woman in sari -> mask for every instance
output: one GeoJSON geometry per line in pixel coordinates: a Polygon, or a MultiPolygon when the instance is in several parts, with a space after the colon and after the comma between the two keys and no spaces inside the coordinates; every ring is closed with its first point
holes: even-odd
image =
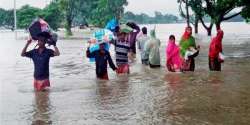
{"type": "Polygon", "coordinates": [[[181,39],[180,44],[180,50],[182,58],[184,58],[187,51],[191,49],[192,48],[194,48],[198,50],[193,54],[187,57],[189,58],[183,62],[183,65],[182,70],[185,71],[194,71],[195,69],[195,59],[194,59],[197,55],[198,57],[199,51],[199,47],[200,49],[199,45],[197,48],[196,46],[195,39],[192,35],[192,29],[191,27],[187,27],[185,30],[185,31],[181,39]]]}
{"type": "Polygon", "coordinates": [[[179,47],[175,44],[175,37],[174,35],[170,35],[168,43],[166,49],[166,66],[168,70],[168,71],[173,72],[177,72],[181,70],[182,60],[180,56],[180,51],[179,47]]]}
{"type": "Polygon", "coordinates": [[[222,30],[218,30],[217,33],[217,34],[212,40],[210,44],[209,53],[209,67],[210,71],[221,71],[221,64],[224,60],[219,56],[220,54],[221,52],[222,54],[222,42],[223,36],[224,34],[222,30]]]}

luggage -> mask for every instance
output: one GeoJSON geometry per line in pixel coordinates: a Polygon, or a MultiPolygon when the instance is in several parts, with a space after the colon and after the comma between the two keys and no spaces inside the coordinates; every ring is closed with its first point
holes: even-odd
{"type": "Polygon", "coordinates": [[[31,24],[28,29],[31,36],[33,40],[38,40],[38,35],[40,34],[41,36],[41,34],[46,36],[47,37],[51,37],[49,36],[50,32],[50,28],[47,22],[42,19],[38,18],[40,19],[35,19],[31,24]]]}
{"type": "Polygon", "coordinates": [[[36,19],[35,19],[28,28],[30,35],[31,36],[33,40],[38,40],[38,37],[41,36],[45,37],[46,39],[46,43],[50,45],[55,45],[57,41],[58,37],[59,36],[55,33],[53,33],[50,27],[47,22],[40,18],[36,19]]]}
{"type": "MultiPolygon", "coordinates": [[[[89,46],[90,53],[94,51],[99,50],[99,44],[104,43],[105,43],[105,50],[109,51],[110,45],[109,46],[109,41],[110,41],[115,38],[114,37],[113,33],[110,30],[106,29],[99,29],[101,30],[96,30],[98,31],[94,32],[92,38],[89,40],[90,44],[90,48],[89,46]]],[[[95,59],[94,58],[90,58],[90,62],[95,62],[95,59]]]]}

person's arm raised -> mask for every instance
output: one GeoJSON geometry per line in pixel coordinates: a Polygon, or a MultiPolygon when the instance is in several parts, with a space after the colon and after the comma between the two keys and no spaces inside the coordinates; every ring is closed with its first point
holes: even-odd
{"type": "Polygon", "coordinates": [[[32,39],[30,37],[27,41],[27,42],[21,53],[21,56],[24,57],[28,47],[32,41],[32,39]]]}
{"type": "Polygon", "coordinates": [[[54,56],[59,56],[60,54],[60,52],[56,45],[54,45],[54,56]]]}

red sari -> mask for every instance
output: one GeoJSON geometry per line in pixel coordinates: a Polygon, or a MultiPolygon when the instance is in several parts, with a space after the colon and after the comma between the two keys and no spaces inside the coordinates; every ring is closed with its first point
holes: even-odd
{"type": "Polygon", "coordinates": [[[219,53],[223,52],[222,51],[222,42],[223,36],[224,34],[222,30],[219,30],[218,29],[217,34],[212,40],[210,44],[209,53],[209,67],[211,71],[221,71],[221,64],[223,61],[219,59],[219,53]]]}

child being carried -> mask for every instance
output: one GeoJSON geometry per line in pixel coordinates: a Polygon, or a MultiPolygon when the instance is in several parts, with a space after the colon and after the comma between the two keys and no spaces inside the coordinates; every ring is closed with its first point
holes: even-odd
{"type": "Polygon", "coordinates": [[[198,50],[193,47],[190,47],[186,50],[184,58],[186,62],[188,60],[189,56],[191,56],[195,54],[198,50]]]}

